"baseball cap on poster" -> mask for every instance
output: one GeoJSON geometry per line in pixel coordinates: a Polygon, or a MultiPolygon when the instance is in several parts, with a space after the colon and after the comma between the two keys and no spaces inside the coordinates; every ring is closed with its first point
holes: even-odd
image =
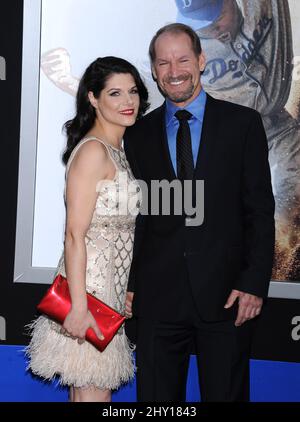
{"type": "Polygon", "coordinates": [[[223,7],[224,0],[175,0],[178,11],[177,18],[177,22],[185,24],[196,30],[203,28],[209,25],[215,21],[220,15],[223,7]]]}

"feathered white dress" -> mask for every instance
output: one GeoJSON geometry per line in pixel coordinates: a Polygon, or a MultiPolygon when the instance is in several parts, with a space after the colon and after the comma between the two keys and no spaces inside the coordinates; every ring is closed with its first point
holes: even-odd
{"type": "MultiPolygon", "coordinates": [[[[86,290],[106,303],[119,312],[124,312],[126,290],[132,257],[135,223],[136,216],[139,210],[141,197],[139,186],[132,173],[123,149],[118,149],[106,144],[98,138],[91,137],[82,139],[73,151],[68,162],[66,170],[67,175],[70,165],[78,149],[85,143],[91,140],[96,140],[104,144],[116,168],[116,173],[113,181],[102,181],[96,186],[98,197],[90,226],[85,239],[87,253],[86,290]]],[[[88,387],[92,386],[102,389],[116,389],[133,378],[135,370],[133,356],[133,346],[128,342],[123,326],[104,351],[100,352],[87,341],[81,345],[75,340],[62,334],[59,325],[44,316],[40,316],[31,325],[31,341],[25,352],[29,358],[28,368],[35,374],[49,380],[53,379],[57,374],[61,384],[78,387],[88,387]]],[[[57,272],[65,276],[64,253],[58,264],[57,272]]]]}

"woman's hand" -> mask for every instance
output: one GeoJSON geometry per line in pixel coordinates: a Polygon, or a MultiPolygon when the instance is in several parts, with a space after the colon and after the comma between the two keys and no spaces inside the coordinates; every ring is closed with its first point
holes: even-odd
{"type": "Polygon", "coordinates": [[[78,339],[78,343],[82,344],[85,340],[86,331],[90,328],[92,328],[99,339],[103,341],[104,337],[99,328],[94,318],[90,312],[86,310],[79,310],[71,309],[64,322],[62,328],[62,333],[78,339]]]}

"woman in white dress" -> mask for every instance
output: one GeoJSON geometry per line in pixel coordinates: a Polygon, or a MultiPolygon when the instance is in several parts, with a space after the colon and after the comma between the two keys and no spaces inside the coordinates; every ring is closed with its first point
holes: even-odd
{"type": "Polygon", "coordinates": [[[57,272],[67,277],[71,296],[72,307],[61,327],[43,315],[37,318],[32,324],[31,341],[27,349],[30,370],[48,381],[59,375],[61,385],[70,385],[70,400],[76,402],[90,401],[103,402],[111,401],[111,391],[134,377],[133,349],[128,340],[122,327],[102,354],[92,345],[85,341],[85,333],[90,326],[101,339],[102,334],[87,307],[86,291],[91,293],[121,313],[131,318],[131,296],[126,293],[128,278],[132,257],[135,221],[140,205],[140,189],[131,171],[122,146],[122,140],[125,129],[135,123],[136,119],[142,116],[148,108],[148,92],[135,67],[125,60],[113,57],[104,57],[96,60],[88,67],[81,79],[77,95],[77,109],[76,116],[65,124],[68,141],[63,160],[66,165],[66,186],[65,191],[66,213],[66,223],[64,251],[58,265],[57,272]]]}

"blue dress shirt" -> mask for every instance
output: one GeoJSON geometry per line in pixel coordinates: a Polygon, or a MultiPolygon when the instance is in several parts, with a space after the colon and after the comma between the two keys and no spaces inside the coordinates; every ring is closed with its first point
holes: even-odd
{"type": "MultiPolygon", "coordinates": [[[[207,97],[205,91],[202,89],[199,94],[191,103],[187,105],[184,109],[190,112],[194,116],[188,121],[190,128],[191,134],[192,150],[194,163],[194,167],[196,167],[197,158],[200,144],[206,100],[207,97]]],[[[166,110],[165,119],[169,150],[171,159],[175,173],[177,174],[176,145],[176,139],[177,133],[179,126],[179,121],[174,115],[177,111],[182,109],[174,104],[168,99],[166,99],[166,110]]]]}

